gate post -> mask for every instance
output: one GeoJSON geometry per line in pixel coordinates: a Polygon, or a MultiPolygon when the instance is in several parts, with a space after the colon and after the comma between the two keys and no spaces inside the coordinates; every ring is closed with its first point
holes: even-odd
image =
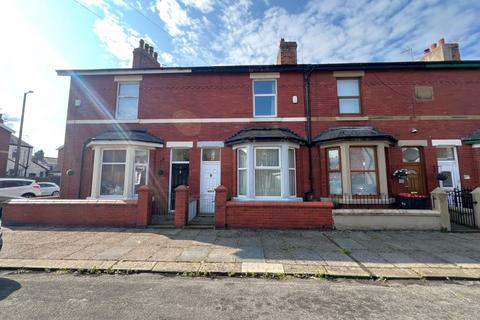
{"type": "Polygon", "coordinates": [[[478,187],[471,192],[472,198],[473,203],[474,213],[475,224],[477,228],[480,228],[480,187],[478,187]]]}
{"type": "Polygon", "coordinates": [[[451,226],[449,210],[448,205],[448,195],[444,190],[437,186],[431,193],[431,197],[432,205],[433,209],[440,212],[440,221],[442,230],[451,231],[451,226]]]}
{"type": "Polygon", "coordinates": [[[226,212],[227,192],[227,188],[222,185],[219,185],[215,190],[216,193],[215,198],[215,228],[218,229],[225,229],[227,223],[226,218],[226,212]]]}
{"type": "Polygon", "coordinates": [[[176,228],[183,228],[187,224],[188,214],[188,191],[189,191],[188,187],[184,185],[179,185],[175,190],[175,209],[174,224],[176,228]]]}

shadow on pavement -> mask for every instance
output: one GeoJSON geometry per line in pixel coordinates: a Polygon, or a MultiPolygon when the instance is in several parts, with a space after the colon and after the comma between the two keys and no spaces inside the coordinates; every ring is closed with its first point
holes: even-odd
{"type": "Polygon", "coordinates": [[[21,288],[21,287],[20,283],[10,279],[0,277],[0,301],[4,300],[5,299],[11,294],[21,288]]]}

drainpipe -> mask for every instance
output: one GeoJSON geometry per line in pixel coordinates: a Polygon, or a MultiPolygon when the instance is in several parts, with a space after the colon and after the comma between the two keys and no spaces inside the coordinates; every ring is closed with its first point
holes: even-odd
{"type": "Polygon", "coordinates": [[[79,175],[80,175],[79,179],[79,188],[77,198],[80,199],[83,185],[83,180],[84,162],[84,158],[85,152],[87,145],[91,140],[92,139],[88,139],[84,142],[81,154],[80,170],[79,175]]]}
{"type": "Polygon", "coordinates": [[[307,137],[308,159],[308,169],[309,173],[308,177],[309,181],[309,190],[305,194],[305,200],[313,200],[313,171],[312,148],[312,134],[311,113],[310,90],[310,79],[311,75],[315,68],[312,65],[309,70],[304,73],[304,100],[305,112],[307,120],[305,125],[306,127],[307,137]]]}

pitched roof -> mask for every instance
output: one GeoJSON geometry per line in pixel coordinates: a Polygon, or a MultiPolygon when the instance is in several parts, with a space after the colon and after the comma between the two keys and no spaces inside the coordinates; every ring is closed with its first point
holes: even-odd
{"type": "Polygon", "coordinates": [[[242,143],[243,142],[266,141],[289,141],[298,143],[302,144],[306,142],[306,139],[287,128],[265,127],[252,127],[242,129],[230,137],[225,140],[225,144],[229,145],[242,143]]]}
{"type": "MultiPolygon", "coordinates": [[[[10,145],[14,145],[16,146],[18,142],[18,137],[14,136],[15,135],[10,135],[10,139],[9,143],[10,145]]],[[[29,144],[23,140],[22,139],[21,146],[24,147],[33,148],[33,146],[29,144]]]]}
{"type": "Polygon", "coordinates": [[[132,141],[161,144],[164,144],[164,140],[161,139],[148,132],[147,129],[127,129],[123,130],[107,130],[90,139],[93,141],[132,141]]]}
{"type": "Polygon", "coordinates": [[[333,141],[360,140],[386,140],[392,143],[397,142],[397,139],[390,135],[382,132],[375,128],[370,126],[359,126],[355,127],[336,127],[330,128],[322,132],[316,137],[313,140],[314,143],[325,143],[333,141]]]}
{"type": "Polygon", "coordinates": [[[480,129],[478,129],[476,130],[462,139],[463,143],[467,144],[471,144],[480,143],[480,129]]]}

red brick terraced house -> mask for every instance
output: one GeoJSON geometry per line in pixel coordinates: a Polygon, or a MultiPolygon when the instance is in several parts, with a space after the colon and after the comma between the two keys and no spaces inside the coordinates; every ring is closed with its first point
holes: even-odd
{"type": "Polygon", "coordinates": [[[209,66],[203,67],[162,67],[157,61],[157,54],[143,40],[134,51],[133,69],[57,70],[59,75],[71,77],[64,151],[61,198],[135,199],[139,186],[146,184],[152,188],[154,196],[154,215],[167,215],[175,209],[175,187],[188,184],[190,195],[198,196],[200,213],[214,214],[213,199],[217,185],[224,185],[233,201],[274,201],[281,203],[292,201],[327,200],[339,195],[392,195],[405,192],[427,194],[439,185],[444,188],[477,187],[480,183],[480,61],[460,61],[458,47],[441,41],[425,53],[424,61],[403,62],[321,64],[297,64],[297,44],[281,40],[276,65],[209,66]],[[406,177],[394,176],[394,172],[401,169],[408,173],[406,177]],[[446,181],[437,180],[438,172],[444,172],[446,181]]]}

